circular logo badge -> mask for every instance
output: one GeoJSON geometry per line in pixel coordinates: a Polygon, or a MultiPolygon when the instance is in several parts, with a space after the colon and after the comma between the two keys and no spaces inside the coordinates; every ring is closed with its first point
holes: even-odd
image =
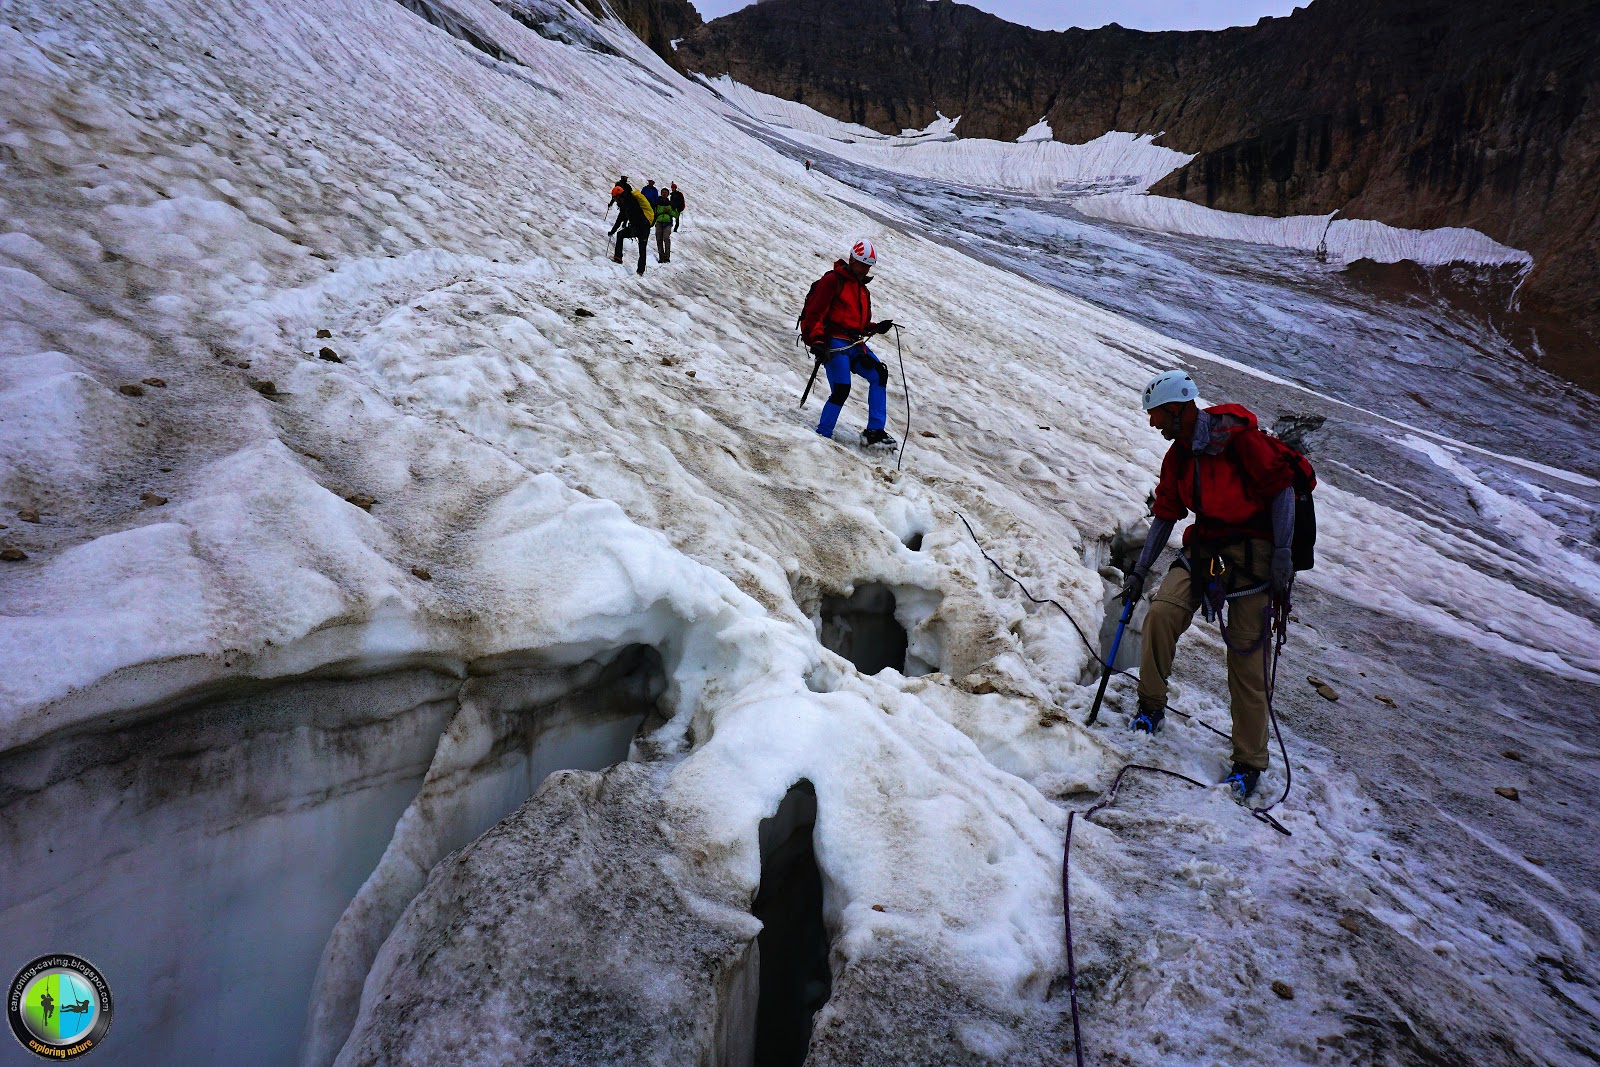
{"type": "Polygon", "coordinates": [[[60,954],[37,958],[19,971],[7,991],[7,1016],[13,1033],[22,1045],[41,1057],[58,1060],[75,1058],[100,1045],[110,1026],[113,1014],[111,990],[99,971],[87,961],[74,955],[60,954]]]}

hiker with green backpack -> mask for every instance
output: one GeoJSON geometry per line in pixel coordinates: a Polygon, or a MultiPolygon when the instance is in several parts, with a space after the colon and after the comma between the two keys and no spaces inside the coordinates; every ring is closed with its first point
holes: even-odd
{"type": "Polygon", "coordinates": [[[1315,530],[1310,494],[1317,483],[1308,460],[1291,446],[1259,429],[1255,414],[1237,404],[1199,408],[1198,388],[1189,373],[1173,370],[1158,376],[1145,387],[1142,401],[1152,427],[1171,443],[1163,461],[1152,510],[1154,518],[1139,559],[1124,583],[1122,595],[1130,604],[1141,596],[1147,576],[1177,523],[1193,512],[1194,521],[1184,534],[1183,549],[1152,598],[1145,624],[1136,713],[1130,727],[1154,734],[1163,724],[1176,645],[1198,610],[1218,621],[1226,645],[1232,731],[1232,768],[1225,780],[1241,802],[1253,794],[1268,761],[1268,684],[1272,637],[1264,632],[1269,601],[1284,607],[1297,569],[1309,569],[1315,530]]]}

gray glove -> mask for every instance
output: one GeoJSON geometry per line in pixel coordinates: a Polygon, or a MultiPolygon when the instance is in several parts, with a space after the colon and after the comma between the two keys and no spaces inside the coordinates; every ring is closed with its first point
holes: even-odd
{"type": "Polygon", "coordinates": [[[1127,575],[1119,596],[1125,603],[1137,601],[1142,594],[1146,578],[1145,574],[1135,569],[1127,575]]]}
{"type": "Polygon", "coordinates": [[[1275,549],[1271,560],[1270,577],[1272,592],[1280,594],[1286,592],[1292,584],[1295,573],[1291,550],[1286,547],[1275,549]]]}

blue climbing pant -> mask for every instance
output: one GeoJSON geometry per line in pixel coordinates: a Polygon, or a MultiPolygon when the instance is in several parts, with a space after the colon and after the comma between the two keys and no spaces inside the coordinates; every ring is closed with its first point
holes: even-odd
{"type": "Polygon", "coordinates": [[[832,391],[823,408],[816,432],[826,437],[832,437],[843,406],[850,393],[852,372],[869,381],[868,414],[866,430],[883,429],[886,421],[888,369],[865,345],[835,338],[829,341],[831,353],[825,364],[826,375],[832,391]]]}

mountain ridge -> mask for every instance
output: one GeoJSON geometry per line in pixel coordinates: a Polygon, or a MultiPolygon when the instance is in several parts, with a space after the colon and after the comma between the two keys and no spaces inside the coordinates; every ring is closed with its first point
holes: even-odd
{"type": "Polygon", "coordinates": [[[726,73],[755,88],[885,132],[925,126],[939,114],[960,115],[959,135],[1010,140],[1044,117],[1059,141],[1085,142],[1109,130],[1163,135],[1162,143],[1196,157],[1151,190],[1229,211],[1275,216],[1334,212],[1410,227],[1467,226],[1534,255],[1536,265],[1523,290],[1531,310],[1572,324],[1591,357],[1600,351],[1600,167],[1600,60],[1590,42],[1600,39],[1600,5],[1576,0],[1541,0],[1509,10],[1483,1],[1451,6],[1434,0],[1318,0],[1287,17],[1217,31],[1035,30],[948,0],[768,0],[703,25],[679,45],[677,64],[712,76],[726,73]]]}

